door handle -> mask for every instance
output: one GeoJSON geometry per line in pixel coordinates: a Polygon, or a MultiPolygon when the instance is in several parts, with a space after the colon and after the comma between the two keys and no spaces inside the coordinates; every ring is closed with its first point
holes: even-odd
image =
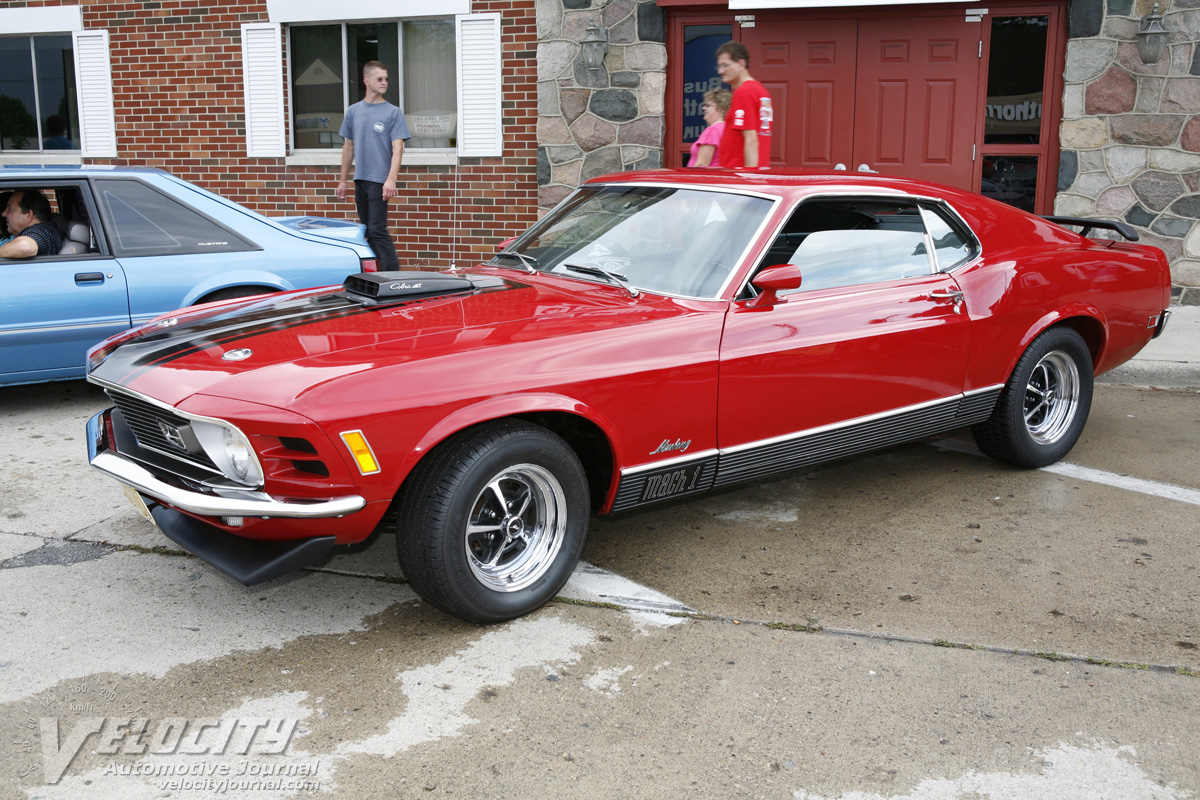
{"type": "Polygon", "coordinates": [[[102,283],[104,279],[104,274],[101,272],[91,272],[89,273],[76,273],[74,277],[76,284],[97,283],[102,283]]]}
{"type": "Polygon", "coordinates": [[[936,302],[954,302],[954,313],[960,313],[964,297],[963,291],[957,290],[947,290],[945,291],[935,291],[931,293],[930,298],[936,302]]]}

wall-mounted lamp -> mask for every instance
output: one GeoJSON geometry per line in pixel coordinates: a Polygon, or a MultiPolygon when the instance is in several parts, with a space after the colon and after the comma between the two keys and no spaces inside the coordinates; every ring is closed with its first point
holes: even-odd
{"type": "Polygon", "coordinates": [[[592,19],[587,29],[581,44],[583,57],[588,70],[598,70],[602,68],[605,56],[609,48],[606,31],[592,19]]]}
{"type": "Polygon", "coordinates": [[[1162,24],[1163,17],[1158,13],[1159,5],[1155,2],[1152,12],[1146,15],[1141,19],[1139,29],[1136,35],[1138,53],[1143,63],[1147,65],[1154,65],[1158,63],[1164,54],[1168,39],[1168,32],[1162,24]]]}

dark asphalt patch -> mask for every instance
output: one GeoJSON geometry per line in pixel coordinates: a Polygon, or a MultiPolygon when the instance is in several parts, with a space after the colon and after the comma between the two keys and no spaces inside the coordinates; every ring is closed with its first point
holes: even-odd
{"type": "Polygon", "coordinates": [[[91,543],[51,539],[38,549],[14,557],[0,563],[0,569],[9,569],[48,565],[69,565],[99,559],[111,553],[116,552],[117,548],[91,543]]]}

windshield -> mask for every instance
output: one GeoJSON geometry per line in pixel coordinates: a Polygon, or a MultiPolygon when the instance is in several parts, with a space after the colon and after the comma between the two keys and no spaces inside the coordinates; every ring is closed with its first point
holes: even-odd
{"type": "Polygon", "coordinates": [[[676,188],[619,186],[615,187],[585,187],[517,240],[507,252],[520,254],[522,261],[538,271],[559,274],[585,280],[599,280],[607,276],[635,289],[677,296],[707,298],[716,297],[770,211],[772,200],[733,193],[676,188]],[[572,267],[590,268],[590,273],[572,267]],[[595,274],[597,270],[610,274],[605,276],[595,274]]]}

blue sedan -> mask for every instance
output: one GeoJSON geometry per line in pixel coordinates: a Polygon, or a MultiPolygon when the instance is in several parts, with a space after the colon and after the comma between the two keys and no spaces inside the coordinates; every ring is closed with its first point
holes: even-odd
{"type": "Polygon", "coordinates": [[[25,259],[0,259],[0,385],[83,378],[86,349],[109,336],[177,308],[236,297],[341,283],[349,273],[376,270],[375,259],[359,223],[314,217],[268,218],[160,170],[111,167],[0,167],[0,193],[36,189],[48,197],[64,243],[58,254],[25,259]]]}

